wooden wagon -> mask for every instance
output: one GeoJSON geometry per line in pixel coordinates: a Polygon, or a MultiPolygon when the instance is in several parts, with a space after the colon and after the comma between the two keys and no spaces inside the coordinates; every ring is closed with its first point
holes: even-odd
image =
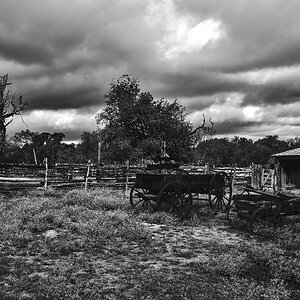
{"type": "Polygon", "coordinates": [[[281,225],[283,217],[294,215],[300,215],[300,197],[295,197],[295,196],[279,192],[275,194],[263,191],[253,189],[252,187],[245,187],[242,193],[235,195],[232,199],[232,201],[228,207],[227,214],[227,219],[230,225],[235,228],[245,227],[251,231],[255,231],[255,228],[263,223],[272,223],[276,225],[281,225]]]}
{"type": "Polygon", "coordinates": [[[204,194],[208,195],[209,204],[211,208],[222,209],[226,209],[231,200],[232,192],[231,178],[227,173],[223,172],[203,174],[190,174],[182,169],[178,164],[159,164],[161,165],[148,166],[147,170],[136,174],[136,181],[130,192],[130,202],[133,208],[151,208],[154,210],[163,210],[171,212],[176,212],[180,217],[185,218],[189,216],[192,206],[192,201],[199,198],[199,194],[204,194]]]}

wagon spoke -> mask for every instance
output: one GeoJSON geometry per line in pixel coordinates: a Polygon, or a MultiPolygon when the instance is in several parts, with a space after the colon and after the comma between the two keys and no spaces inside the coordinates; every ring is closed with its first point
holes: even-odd
{"type": "Polygon", "coordinates": [[[137,202],[135,202],[134,206],[138,206],[141,202],[142,204],[143,202],[142,207],[145,201],[142,199],[137,202]]]}
{"type": "Polygon", "coordinates": [[[223,197],[222,196],[221,201],[222,204],[225,208],[227,204],[225,202],[223,197]]]}
{"type": "Polygon", "coordinates": [[[230,203],[232,190],[231,183],[229,176],[224,172],[217,172],[213,177],[210,183],[209,196],[209,202],[210,206],[212,209],[217,208],[215,209],[221,210],[228,209],[228,204],[230,203]]]}
{"type": "MultiPolygon", "coordinates": [[[[149,194],[148,190],[140,188],[138,188],[134,186],[131,190],[130,193],[130,203],[133,208],[142,208],[144,209],[149,208],[149,204],[151,200],[150,198],[149,200],[149,195],[147,199],[147,194],[149,194]]],[[[154,207],[154,205],[151,205],[151,207],[154,207]]]]}
{"type": "Polygon", "coordinates": [[[164,210],[164,211],[176,213],[180,219],[186,218],[190,215],[192,201],[191,194],[188,187],[184,183],[176,181],[172,181],[165,185],[161,190],[158,197],[157,203],[158,209],[164,210]]]}
{"type": "Polygon", "coordinates": [[[227,197],[225,196],[227,195],[223,195],[223,199],[224,197],[229,203],[229,198],[227,197]]]}
{"type": "Polygon", "coordinates": [[[212,200],[211,198],[211,202],[213,206],[216,204],[216,201],[215,201],[217,198],[216,194],[212,200]]]}

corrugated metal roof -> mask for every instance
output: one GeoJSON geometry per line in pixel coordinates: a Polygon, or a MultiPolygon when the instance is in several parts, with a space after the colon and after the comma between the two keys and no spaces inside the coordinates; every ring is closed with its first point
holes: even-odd
{"type": "Polygon", "coordinates": [[[291,150],[290,150],[275,154],[271,155],[274,156],[278,157],[291,156],[300,156],[300,148],[296,148],[291,150]]]}

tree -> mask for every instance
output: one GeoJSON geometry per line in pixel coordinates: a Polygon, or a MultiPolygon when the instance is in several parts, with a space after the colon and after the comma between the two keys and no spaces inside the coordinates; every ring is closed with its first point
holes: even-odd
{"type": "Polygon", "coordinates": [[[5,76],[0,76],[0,156],[3,156],[5,142],[6,136],[6,129],[8,125],[12,122],[15,115],[20,115],[25,108],[27,104],[22,101],[22,96],[18,96],[14,93],[10,91],[6,91],[6,87],[12,83],[8,83],[8,75],[3,75],[5,76]]]}
{"type": "Polygon", "coordinates": [[[259,164],[263,164],[267,163],[270,158],[271,155],[277,153],[285,151],[289,149],[289,144],[287,141],[279,140],[279,139],[278,135],[268,135],[266,137],[255,142],[255,162],[259,164]]]}
{"type": "Polygon", "coordinates": [[[211,139],[205,140],[199,143],[196,149],[195,154],[195,158],[197,162],[201,165],[207,164],[219,166],[230,166],[234,164],[234,159],[232,155],[233,151],[233,145],[228,138],[223,138],[219,139],[215,138],[211,139]]]}
{"type": "Polygon", "coordinates": [[[37,160],[39,163],[43,162],[44,158],[48,158],[48,163],[52,165],[54,165],[57,161],[57,155],[61,145],[62,140],[66,137],[63,133],[56,132],[52,133],[46,132],[41,132],[43,133],[38,133],[34,134],[32,138],[33,142],[33,148],[35,149],[37,160]]]}
{"type": "Polygon", "coordinates": [[[160,152],[160,145],[161,141],[166,141],[167,145],[167,153],[171,156],[185,161],[191,154],[190,147],[192,143],[191,133],[192,129],[191,123],[185,120],[187,115],[184,107],[180,105],[177,101],[169,102],[164,99],[154,100],[152,95],[148,92],[140,92],[139,81],[127,75],[124,75],[119,78],[111,82],[109,91],[105,96],[107,106],[103,111],[96,116],[97,124],[103,123],[105,126],[101,133],[103,144],[103,156],[109,161],[114,161],[123,162],[128,159],[133,160],[137,160],[143,158],[155,158],[159,156],[160,152]]]}
{"type": "Polygon", "coordinates": [[[40,133],[36,132],[31,132],[31,131],[27,129],[26,131],[22,130],[19,132],[15,133],[15,134],[10,140],[12,145],[14,145],[15,151],[16,151],[15,156],[10,158],[10,161],[21,162],[33,163],[37,164],[36,148],[35,147],[34,142],[34,138],[40,133]]]}
{"type": "Polygon", "coordinates": [[[288,143],[290,148],[294,149],[295,148],[299,148],[300,146],[300,137],[296,136],[298,137],[292,138],[287,140],[287,144],[288,143]]]}
{"type": "Polygon", "coordinates": [[[98,150],[99,136],[99,132],[95,131],[91,132],[83,132],[81,136],[81,141],[77,144],[76,148],[76,152],[77,156],[81,161],[86,163],[89,159],[90,160],[94,162],[97,162],[98,150]]]}
{"type": "Polygon", "coordinates": [[[32,132],[28,129],[25,131],[21,131],[16,133],[9,141],[9,145],[8,149],[11,152],[5,155],[5,160],[11,162],[20,162],[40,164],[44,161],[44,158],[48,158],[49,164],[55,164],[58,159],[58,153],[62,145],[62,141],[65,136],[63,133],[57,132],[52,133],[46,132],[38,133],[40,132],[32,132]]]}

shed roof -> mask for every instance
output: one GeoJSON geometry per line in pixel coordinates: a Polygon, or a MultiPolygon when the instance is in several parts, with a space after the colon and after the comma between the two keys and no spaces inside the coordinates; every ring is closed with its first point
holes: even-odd
{"type": "Polygon", "coordinates": [[[291,150],[290,150],[275,154],[274,154],[270,156],[281,157],[292,157],[290,156],[296,157],[300,157],[300,148],[296,148],[291,150]]]}

